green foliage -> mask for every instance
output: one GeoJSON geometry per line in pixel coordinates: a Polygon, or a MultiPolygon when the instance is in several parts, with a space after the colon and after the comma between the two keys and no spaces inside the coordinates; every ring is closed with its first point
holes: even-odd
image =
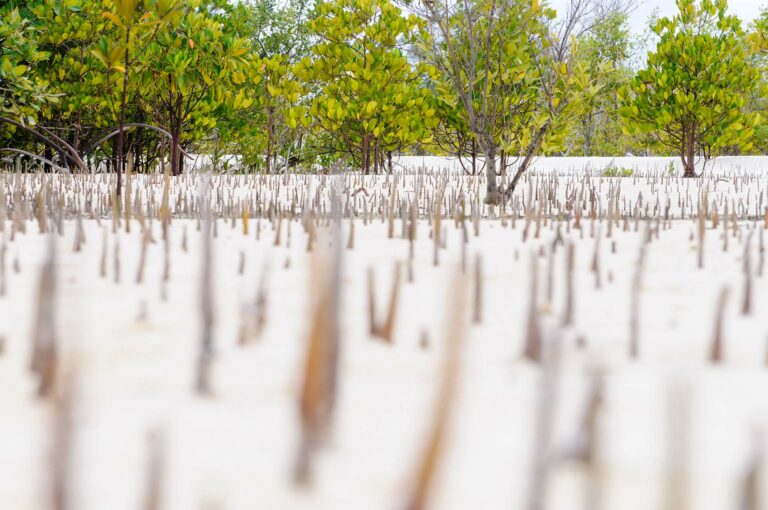
{"type": "MultiPolygon", "coordinates": [[[[119,101],[117,91],[109,85],[118,79],[119,74],[115,71],[112,76],[104,70],[96,52],[98,43],[114,31],[111,22],[102,16],[103,8],[100,2],[69,0],[65,2],[54,0],[39,0],[29,6],[30,20],[37,29],[39,45],[49,57],[37,65],[37,74],[50,83],[49,89],[59,100],[55,103],[46,104],[43,110],[43,118],[47,126],[62,132],[75,147],[79,147],[83,139],[94,135],[97,129],[116,123],[116,113],[108,108],[119,101]]],[[[111,48],[119,59],[123,54],[111,48]]]]}
{"type": "Polygon", "coordinates": [[[649,53],[647,67],[639,71],[623,94],[622,116],[629,121],[626,127],[628,134],[652,134],[661,143],[680,152],[687,177],[694,175],[694,159],[699,153],[711,158],[730,146],[746,151],[750,149],[754,128],[760,121],[759,116],[745,113],[746,98],[759,78],[756,69],[751,65],[740,21],[726,12],[727,4],[724,0],[702,0],[698,5],[692,0],[677,0],[679,12],[675,17],[659,19],[653,28],[659,39],[655,52],[649,53]]]}
{"type": "MultiPolygon", "coordinates": [[[[523,170],[535,154],[615,154],[644,149],[679,152],[689,175],[696,156],[768,150],[768,131],[757,114],[768,106],[768,101],[768,14],[764,13],[746,35],[722,0],[678,0],[679,15],[654,23],[659,40],[645,67],[633,77],[629,60],[635,49],[623,14],[616,11],[587,24],[585,33],[563,23],[545,3],[515,0],[470,0],[462,2],[410,4],[406,13],[389,0],[325,0],[310,7],[307,0],[191,0],[10,0],[0,7],[0,115],[47,132],[115,169],[129,150],[139,168],[150,169],[161,156],[180,172],[184,161],[177,147],[218,157],[237,154],[246,168],[271,172],[296,164],[326,163],[342,159],[365,171],[386,169],[389,157],[396,153],[431,153],[485,158],[490,192],[496,189],[496,156],[500,156],[502,175],[511,160],[518,159],[523,170]],[[131,123],[121,136],[104,139],[105,134],[131,123]]],[[[58,158],[26,129],[0,126],[1,143],[58,158]]],[[[608,169],[608,174],[625,175],[622,169],[608,169]]]]}
{"type": "Polygon", "coordinates": [[[254,100],[248,93],[249,85],[258,83],[259,77],[249,58],[247,41],[223,33],[219,24],[187,5],[170,24],[168,30],[159,31],[154,41],[138,56],[135,79],[142,103],[155,121],[173,130],[180,123],[188,135],[197,138],[216,126],[215,110],[223,104],[235,109],[250,106],[254,100]]]}
{"type": "Polygon", "coordinates": [[[542,69],[536,60],[542,57],[542,48],[547,46],[547,22],[555,13],[535,4],[520,1],[500,2],[489,0],[472,0],[451,11],[440,11],[434,4],[430,4],[432,22],[430,36],[422,39],[420,52],[434,67],[431,77],[439,105],[437,111],[443,126],[440,144],[447,147],[454,140],[464,142],[458,144],[456,155],[466,154],[468,147],[479,145],[483,154],[495,154],[502,150],[512,153],[520,151],[530,143],[532,134],[531,126],[541,122],[544,115],[538,108],[542,102],[542,69]]]}
{"type": "Polygon", "coordinates": [[[270,0],[263,0],[253,3],[229,5],[228,11],[222,20],[226,31],[248,40],[255,65],[254,71],[260,80],[253,90],[254,102],[225,114],[217,125],[219,137],[213,151],[227,151],[240,155],[244,165],[249,169],[263,169],[267,172],[271,172],[278,167],[278,161],[305,159],[301,145],[307,134],[307,85],[294,75],[294,65],[302,58],[308,55],[310,43],[306,20],[307,12],[302,0],[292,0],[277,6],[270,0]]]}
{"type": "Polygon", "coordinates": [[[611,164],[605,168],[602,173],[602,177],[632,177],[634,173],[633,169],[625,168],[620,168],[613,164],[611,164]]]}
{"type": "MultiPolygon", "coordinates": [[[[388,0],[334,0],[317,4],[317,15],[309,24],[310,33],[319,41],[311,49],[312,56],[302,59],[296,66],[295,75],[316,89],[308,108],[312,130],[326,136],[318,139],[320,151],[337,156],[348,156],[367,171],[372,161],[375,167],[381,160],[381,155],[400,147],[431,141],[430,129],[438,125],[429,90],[423,86],[423,70],[411,64],[404,51],[405,46],[414,41],[420,22],[416,16],[406,16],[388,0]]],[[[309,118],[302,115],[291,122],[301,121],[308,125],[309,118]]]]}
{"type": "Polygon", "coordinates": [[[0,16],[3,20],[0,24],[0,97],[3,101],[0,105],[0,115],[12,118],[24,124],[33,125],[37,122],[41,110],[45,104],[57,100],[47,92],[48,81],[33,73],[34,67],[47,58],[47,54],[37,48],[39,35],[29,21],[21,17],[18,8],[0,8],[0,16]]]}
{"type": "MultiPolygon", "coordinates": [[[[539,3],[513,0],[470,0],[457,3],[423,2],[430,37],[423,41],[421,52],[438,71],[433,78],[441,106],[438,110],[442,122],[448,126],[440,134],[456,141],[457,156],[478,145],[484,158],[487,180],[486,203],[495,204],[503,199],[497,183],[496,156],[501,155],[501,174],[505,175],[509,155],[519,155],[521,159],[514,176],[504,191],[511,192],[537,153],[561,151],[566,144],[570,124],[583,109],[587,98],[599,90],[586,65],[576,59],[575,29],[580,23],[578,13],[570,13],[562,23],[556,21],[556,12],[539,3]]],[[[441,139],[440,146],[451,146],[441,139]]]]}
{"type": "Polygon", "coordinates": [[[247,91],[260,80],[253,65],[247,41],[223,32],[221,24],[205,13],[212,6],[199,2],[180,2],[169,0],[147,0],[140,9],[129,0],[119,0],[117,4],[117,13],[105,12],[104,16],[110,19],[120,31],[121,36],[114,40],[102,39],[94,51],[108,73],[114,70],[122,72],[124,77],[124,94],[133,97],[134,115],[146,116],[171,134],[171,166],[174,173],[183,170],[183,159],[176,151],[176,145],[186,146],[203,138],[216,127],[218,115],[223,111],[235,111],[249,106],[254,100],[247,91]]]}
{"type": "MultiPolygon", "coordinates": [[[[747,41],[753,64],[760,76],[752,93],[748,95],[746,110],[750,112],[759,112],[768,110],[768,10],[764,9],[752,26],[747,36],[747,41]]],[[[762,122],[756,125],[753,139],[754,147],[751,152],[755,153],[764,154],[768,152],[768,125],[762,122]]]]}
{"type": "Polygon", "coordinates": [[[581,111],[576,115],[569,138],[570,149],[576,154],[585,156],[600,155],[621,155],[636,149],[633,137],[627,136],[622,129],[622,121],[619,111],[620,105],[618,93],[621,88],[628,85],[634,74],[631,68],[630,59],[637,49],[638,43],[631,37],[626,12],[616,12],[601,20],[592,31],[583,36],[577,46],[577,61],[584,65],[599,88],[599,92],[584,97],[581,111]]]}
{"type": "Polygon", "coordinates": [[[527,127],[528,136],[524,139],[526,151],[530,154],[539,150],[547,154],[562,151],[566,145],[571,126],[586,110],[597,95],[601,93],[602,86],[599,75],[593,74],[590,67],[576,58],[578,42],[574,41],[564,58],[551,58],[545,61],[542,80],[542,90],[535,115],[527,127]]]}

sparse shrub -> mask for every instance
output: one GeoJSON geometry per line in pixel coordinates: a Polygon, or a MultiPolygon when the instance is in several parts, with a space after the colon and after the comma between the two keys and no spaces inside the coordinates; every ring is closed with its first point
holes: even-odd
{"type": "Polygon", "coordinates": [[[603,177],[632,177],[635,172],[631,169],[625,168],[621,168],[612,164],[605,168],[602,174],[603,177]]]}

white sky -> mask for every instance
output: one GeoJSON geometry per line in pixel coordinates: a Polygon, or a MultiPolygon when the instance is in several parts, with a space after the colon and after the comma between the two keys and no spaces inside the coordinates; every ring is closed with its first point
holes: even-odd
{"type": "MultiPolygon", "coordinates": [[[[677,9],[675,0],[639,0],[639,4],[635,11],[630,15],[630,24],[633,31],[637,34],[642,34],[646,29],[648,25],[648,20],[656,8],[661,16],[670,16],[675,14],[677,9]]],[[[730,13],[738,15],[742,20],[745,26],[759,15],[762,8],[768,6],[768,0],[729,0],[728,4],[730,13]]],[[[567,0],[549,0],[547,3],[559,11],[563,10],[563,6],[567,5],[567,0]]]]}

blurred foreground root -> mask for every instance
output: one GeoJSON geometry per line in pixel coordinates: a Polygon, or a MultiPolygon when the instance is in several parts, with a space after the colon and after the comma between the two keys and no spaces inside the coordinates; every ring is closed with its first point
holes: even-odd
{"type": "Polygon", "coordinates": [[[306,487],[312,483],[314,456],[326,439],[330,430],[337,392],[337,378],[340,336],[339,332],[341,251],[340,226],[337,221],[330,229],[331,249],[324,254],[317,253],[313,259],[313,271],[309,273],[316,276],[310,288],[314,290],[311,302],[311,319],[308,337],[307,352],[303,369],[303,381],[299,397],[300,427],[301,431],[298,450],[293,473],[293,480],[296,485],[306,487]]]}
{"type": "Polygon", "coordinates": [[[445,356],[438,396],[435,406],[431,429],[425,443],[423,451],[416,465],[412,479],[413,487],[407,500],[403,506],[404,510],[423,510],[428,508],[431,492],[444,451],[453,407],[459,382],[461,353],[466,330],[465,302],[466,298],[464,290],[468,286],[458,270],[451,293],[452,299],[448,307],[445,339],[446,337],[445,356]]]}

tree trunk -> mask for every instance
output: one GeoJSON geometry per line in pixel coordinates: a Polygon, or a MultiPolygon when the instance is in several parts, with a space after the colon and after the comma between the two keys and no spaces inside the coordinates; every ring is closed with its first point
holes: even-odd
{"type": "Polygon", "coordinates": [[[507,159],[508,157],[506,151],[502,150],[500,156],[500,173],[502,178],[506,178],[507,159]]]}
{"type": "Polygon", "coordinates": [[[112,157],[110,162],[111,164],[111,169],[116,172],[118,171],[118,161],[119,157],[118,154],[118,144],[117,139],[113,138],[111,143],[112,149],[112,157]]]}
{"type": "Polygon", "coordinates": [[[127,90],[129,67],[130,30],[126,28],[125,47],[126,47],[124,69],[119,125],[118,146],[118,158],[116,170],[117,174],[116,195],[119,205],[121,200],[122,180],[122,173],[124,161],[124,128],[127,105],[127,90]]]}
{"type": "Polygon", "coordinates": [[[272,155],[273,149],[274,127],[274,121],[272,108],[270,107],[268,110],[268,122],[267,127],[268,135],[266,155],[266,164],[265,171],[268,175],[272,173],[272,155]]]}
{"type": "Polygon", "coordinates": [[[134,140],[133,149],[132,148],[134,163],[133,170],[133,174],[142,173],[142,165],[143,163],[142,158],[142,154],[140,150],[138,140],[134,140]]]}
{"type": "Polygon", "coordinates": [[[183,162],[184,158],[181,150],[181,136],[175,129],[172,133],[171,148],[171,175],[176,176],[180,175],[183,171],[183,162]]]}
{"type": "Polygon", "coordinates": [[[391,175],[393,172],[393,164],[392,151],[388,151],[387,153],[387,157],[388,173],[391,175]]]}
{"type": "Polygon", "coordinates": [[[490,205],[496,205],[500,203],[502,197],[498,190],[496,170],[496,149],[494,141],[484,143],[484,152],[486,167],[487,188],[484,203],[490,205]]]}
{"type": "MultiPolygon", "coordinates": [[[[44,148],[43,156],[50,161],[52,161],[54,156],[53,155],[53,151],[47,144],[44,148]]],[[[53,167],[46,163],[43,163],[43,170],[45,173],[49,173],[53,172],[53,167]]],[[[62,162],[59,164],[66,164],[66,162],[62,162]]]]}
{"type": "MultiPolygon", "coordinates": [[[[184,156],[181,150],[182,144],[182,138],[183,122],[181,112],[178,110],[176,117],[176,122],[173,130],[171,133],[173,139],[172,142],[176,148],[176,159],[175,170],[172,165],[172,175],[180,175],[183,173],[184,161],[184,156]]],[[[179,100],[179,110],[181,110],[181,103],[179,100]]]]}
{"type": "Polygon", "coordinates": [[[175,127],[171,131],[171,147],[170,153],[171,157],[170,166],[170,173],[174,176],[179,175],[180,171],[179,169],[180,153],[180,139],[177,133],[175,127]]]}
{"type": "Polygon", "coordinates": [[[682,155],[681,158],[683,166],[684,171],[683,176],[685,178],[691,178],[696,176],[694,165],[692,159],[688,159],[686,155],[682,155]]]}
{"type": "Polygon", "coordinates": [[[683,140],[683,146],[681,149],[681,158],[684,170],[683,177],[687,178],[696,177],[694,165],[695,153],[695,143],[694,128],[691,128],[689,133],[684,133],[683,140]]]}
{"type": "Polygon", "coordinates": [[[477,160],[477,147],[476,142],[474,138],[472,138],[471,143],[471,150],[472,172],[472,176],[477,175],[477,164],[476,166],[477,160]]]}
{"type": "Polygon", "coordinates": [[[177,156],[178,140],[175,134],[172,129],[171,135],[172,134],[169,151],[170,165],[170,171],[171,175],[176,175],[177,171],[177,165],[178,161],[177,156]]]}
{"type": "Polygon", "coordinates": [[[363,133],[361,145],[361,168],[365,175],[368,175],[370,171],[370,143],[369,134],[363,133]]]}
{"type": "Polygon", "coordinates": [[[151,164],[155,163],[156,154],[153,158],[151,144],[147,143],[145,146],[145,153],[144,157],[145,169],[145,173],[151,173],[150,166],[151,164]]]}
{"type": "Polygon", "coordinates": [[[584,137],[584,157],[589,157],[591,152],[592,140],[592,133],[591,120],[587,119],[583,119],[584,137]]]}
{"type": "Polygon", "coordinates": [[[374,174],[379,174],[380,168],[380,164],[379,143],[378,138],[374,139],[374,174]]]}
{"type": "Polygon", "coordinates": [[[526,172],[532,161],[548,129],[550,123],[546,122],[537,132],[533,140],[528,147],[527,151],[510,184],[505,191],[506,198],[509,199],[514,191],[522,175],[526,172]]]}
{"type": "Polygon", "coordinates": [[[82,128],[82,109],[79,109],[77,115],[77,119],[76,123],[74,127],[74,131],[71,144],[74,149],[80,154],[80,140],[82,128]]]}

